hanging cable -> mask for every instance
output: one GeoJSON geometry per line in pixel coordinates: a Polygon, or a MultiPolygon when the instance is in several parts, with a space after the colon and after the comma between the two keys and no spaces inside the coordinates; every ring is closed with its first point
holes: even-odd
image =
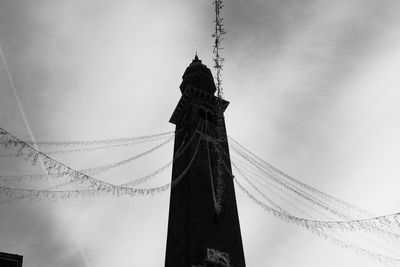
{"type": "MultiPolygon", "coordinates": [[[[239,168],[244,169],[244,171],[249,173],[254,176],[252,177],[257,177],[256,181],[258,181],[262,186],[267,187],[266,185],[268,185],[268,187],[272,187],[274,188],[283,194],[291,198],[297,202],[303,205],[309,209],[314,211],[318,213],[323,216],[325,216],[325,214],[320,211],[306,202],[297,197],[296,196],[295,194],[291,194],[286,189],[285,191],[283,187],[280,187],[276,184],[275,184],[271,181],[266,180],[265,177],[261,176],[264,174],[259,174],[255,172],[258,170],[251,170],[252,166],[251,165],[237,159],[234,159],[234,160],[236,164],[239,168]]],[[[311,219],[315,219],[310,215],[302,209],[301,209],[293,204],[290,205],[302,213],[310,218],[311,219]]]]}
{"type": "Polygon", "coordinates": [[[265,180],[260,178],[256,174],[251,172],[249,169],[245,168],[239,163],[233,159],[232,164],[238,171],[238,173],[247,173],[252,178],[260,185],[270,192],[275,195],[290,206],[297,210],[304,215],[311,219],[315,219],[310,214],[287,199],[283,197],[269,187],[275,187],[273,188],[277,189],[282,192],[286,192],[282,190],[280,190],[271,183],[267,183],[268,187],[265,183],[265,180]]]}
{"type": "Polygon", "coordinates": [[[170,131],[157,134],[148,135],[135,137],[131,137],[119,138],[110,139],[88,140],[79,140],[57,141],[38,141],[34,142],[28,141],[23,141],[24,143],[28,145],[49,146],[80,146],[103,145],[108,144],[125,143],[136,142],[136,141],[149,139],[156,138],[163,136],[167,136],[178,132],[179,130],[177,131],[170,131]]]}
{"type": "MultiPolygon", "coordinates": [[[[91,168],[80,170],[79,171],[83,173],[93,175],[102,173],[109,170],[113,168],[119,167],[132,161],[142,157],[160,148],[171,141],[174,136],[172,136],[166,141],[144,152],[127,159],[113,163],[91,168]]],[[[50,179],[48,178],[56,179],[65,175],[62,173],[58,173],[54,174],[33,174],[11,175],[0,175],[0,180],[4,181],[23,182],[21,181],[31,180],[33,181],[45,178],[50,179]]],[[[14,154],[14,156],[21,157],[25,159],[32,157],[32,151],[27,152],[23,152],[20,148],[17,153],[14,154]]],[[[161,134],[157,134],[155,135],[151,135],[152,137],[156,136],[161,139],[166,138],[161,134]]],[[[143,137],[139,137],[138,142],[142,142],[147,140],[139,139],[143,137]]],[[[180,129],[175,132],[179,133],[183,130],[180,129]]],[[[33,164],[34,166],[36,163],[36,158],[33,164]]],[[[43,153],[47,155],[44,151],[43,153]]]]}
{"type": "MultiPolygon", "coordinates": [[[[167,144],[173,140],[174,136],[172,136],[165,141],[158,145],[152,148],[134,156],[124,160],[113,163],[87,169],[79,170],[79,172],[90,175],[94,175],[98,174],[103,173],[111,169],[116,168],[138,159],[151,153],[157,150],[167,144]]],[[[27,180],[31,180],[33,181],[41,179],[55,179],[65,176],[63,175],[68,175],[68,172],[64,173],[57,173],[51,174],[33,174],[11,175],[0,175],[0,180],[5,181],[22,182],[27,180]]],[[[25,155],[29,155],[30,151],[26,153],[16,153],[23,157],[25,155]]]]}
{"type": "Polygon", "coordinates": [[[35,149],[26,143],[20,140],[5,130],[0,127],[0,140],[1,144],[7,148],[13,147],[22,153],[25,152],[28,156],[24,157],[25,160],[30,161],[32,165],[36,165],[37,161],[41,160],[48,174],[63,175],[67,176],[71,179],[79,183],[88,183],[92,187],[100,189],[113,189],[113,185],[103,181],[97,179],[83,173],[75,170],[68,166],[58,161],[35,149]]]}
{"type": "Polygon", "coordinates": [[[340,217],[345,217],[346,220],[351,218],[347,217],[343,214],[338,211],[331,208],[327,205],[321,201],[317,199],[296,187],[283,180],[282,180],[275,176],[271,175],[257,165],[252,159],[248,157],[243,153],[237,149],[233,146],[231,146],[236,153],[237,153],[245,159],[247,160],[254,166],[258,169],[265,174],[275,182],[277,183],[296,194],[308,201],[340,217]]]}
{"type": "MultiPolygon", "coordinates": [[[[30,200],[37,199],[51,199],[55,200],[75,197],[82,197],[82,198],[98,196],[137,196],[135,195],[150,196],[165,191],[170,187],[176,187],[184,177],[191,167],[198,152],[201,139],[201,129],[196,148],[188,164],[181,174],[170,183],[159,187],[144,189],[140,189],[119,185],[115,185],[100,181],[96,179],[88,177],[85,177],[85,181],[89,181],[92,186],[96,184],[95,189],[74,190],[58,191],[24,189],[5,187],[0,187],[0,193],[8,197],[17,197],[21,195],[30,200]]],[[[11,135],[0,127],[0,140],[6,139],[3,137],[11,135]]],[[[11,143],[7,142],[7,144],[18,145],[14,136],[11,143]]],[[[44,157],[46,166],[50,163],[47,162],[49,158],[42,155],[44,157]]],[[[75,171],[75,175],[79,175],[79,172],[75,171]]]]}
{"type": "Polygon", "coordinates": [[[268,197],[251,182],[243,172],[237,167],[235,163],[231,162],[231,163],[233,166],[238,172],[254,190],[260,194],[272,207],[278,210],[283,213],[288,214],[289,214],[287,211],[282,208],[268,197]]]}
{"type": "MultiPolygon", "coordinates": [[[[246,152],[232,144],[232,149],[248,161],[255,167],[269,178],[275,181],[278,179],[280,184],[282,184],[290,190],[298,194],[303,198],[308,201],[332,213],[341,218],[349,219],[353,216],[347,216],[343,210],[343,205],[335,205],[335,203],[328,201],[324,198],[324,200],[318,198],[310,194],[296,186],[297,185],[291,184],[291,181],[283,178],[279,173],[274,172],[270,169],[263,166],[253,158],[249,156],[246,152]],[[340,207],[336,210],[331,208],[332,205],[340,207]]],[[[373,215],[368,217],[374,217],[373,215]]],[[[345,210],[348,211],[348,209],[345,210]]]]}
{"type": "MultiPolygon", "coordinates": [[[[103,146],[95,147],[88,147],[73,149],[65,150],[45,151],[41,151],[44,153],[48,155],[57,155],[70,153],[83,152],[94,151],[112,148],[123,147],[134,145],[141,143],[145,143],[152,142],[164,139],[169,137],[169,135],[164,135],[162,136],[154,137],[147,139],[142,139],[136,140],[132,142],[111,144],[103,146]]],[[[15,157],[18,155],[16,154],[11,153],[7,154],[0,154],[0,157],[15,157]]]]}
{"type": "Polygon", "coordinates": [[[228,138],[236,145],[258,160],[263,167],[268,169],[282,176],[288,180],[299,185],[312,192],[322,197],[331,202],[336,203],[340,205],[345,208],[353,210],[357,212],[361,215],[368,217],[372,217],[376,216],[376,215],[364,209],[362,209],[356,206],[325,193],[310,186],[286,174],[273,166],[259,157],[243,146],[231,137],[228,138]]]}
{"type": "MultiPolygon", "coordinates": [[[[259,170],[265,174],[274,181],[285,187],[287,189],[295,193],[303,198],[320,207],[336,215],[340,218],[346,221],[356,221],[356,217],[352,216],[348,216],[339,211],[332,208],[325,204],[321,201],[308,194],[296,187],[287,183],[286,181],[280,179],[276,176],[264,170],[257,166],[253,160],[247,157],[239,151],[235,150],[237,153],[246,159],[254,166],[259,170]]],[[[380,217],[376,216],[372,216],[367,219],[373,219],[368,222],[368,227],[357,226],[359,230],[361,230],[383,235],[386,238],[394,240],[398,241],[400,236],[399,234],[394,232],[394,228],[390,226],[394,221],[385,221],[385,218],[380,217]]],[[[346,229],[352,231],[357,229],[350,228],[351,229],[346,229]]]]}
{"type": "Polygon", "coordinates": [[[280,179],[276,176],[269,173],[264,169],[259,166],[256,162],[242,153],[234,147],[232,145],[232,149],[241,156],[245,159],[249,161],[252,165],[265,174],[269,178],[273,181],[279,184],[304,199],[325,210],[330,212],[335,215],[342,218],[349,219],[351,218],[341,212],[334,209],[327,205],[322,201],[293,185],[284,180],[280,179]]]}
{"type": "MultiPolygon", "coordinates": [[[[334,219],[327,215],[321,212],[315,208],[302,201],[302,200],[290,195],[285,191],[271,183],[269,183],[255,172],[249,169],[251,167],[243,162],[233,159],[237,162],[235,168],[239,167],[242,172],[247,172],[250,176],[255,181],[264,188],[272,193],[278,197],[278,198],[287,203],[292,207],[299,211],[310,219],[315,220],[315,218],[309,214],[292,202],[273,191],[270,187],[274,187],[282,193],[296,200],[296,203],[300,203],[311,209],[316,212],[322,215],[322,217],[328,220],[333,221],[334,219]],[[244,167],[245,164],[248,167],[244,167]],[[268,186],[265,185],[268,184],[268,186]]],[[[376,240],[373,240],[366,235],[358,232],[353,232],[353,234],[365,240],[374,245],[383,249],[388,252],[400,257],[400,253],[396,252],[392,249],[387,246],[376,240]]],[[[392,245],[400,246],[400,243],[395,242],[391,239],[385,238],[385,236],[376,235],[380,241],[384,241],[388,242],[392,245]]],[[[339,233],[333,232],[337,235],[339,233]]],[[[341,239],[345,239],[342,236],[341,239]]],[[[375,232],[371,234],[376,234],[375,232]]]]}
{"type": "MultiPolygon", "coordinates": [[[[314,227],[317,229],[323,229],[325,228],[338,231],[355,231],[360,230],[368,232],[379,232],[388,237],[398,241],[400,240],[400,235],[395,233],[386,231],[381,228],[386,227],[390,229],[396,230],[400,230],[400,212],[398,213],[376,217],[369,218],[365,219],[347,220],[341,221],[331,221],[309,220],[286,214],[283,213],[272,208],[270,208],[272,213],[277,216],[283,217],[286,220],[291,220],[297,223],[303,224],[314,227]]],[[[230,168],[224,165],[226,170],[230,168]]]]}
{"type": "Polygon", "coordinates": [[[297,220],[284,216],[277,211],[266,205],[260,201],[256,198],[239,183],[237,179],[234,180],[237,186],[254,202],[259,206],[275,217],[285,222],[290,222],[298,225],[303,227],[313,233],[324,239],[328,240],[341,247],[351,249],[358,254],[384,263],[393,266],[400,266],[400,260],[395,258],[389,257],[381,254],[375,253],[352,244],[333,237],[323,232],[323,230],[315,225],[311,225],[305,221],[297,220]]]}
{"type": "MultiPolygon", "coordinates": [[[[196,130],[192,135],[187,143],[183,141],[180,147],[179,147],[172,160],[154,172],[148,175],[136,180],[124,184],[122,185],[129,186],[135,186],[145,182],[156,175],[157,174],[171,166],[173,162],[175,162],[187,149],[192,142],[195,135],[199,127],[200,123],[196,126],[196,130]]],[[[185,137],[182,139],[185,140],[185,137]]]]}
{"type": "MultiPolygon", "coordinates": [[[[149,174],[123,185],[131,186],[138,185],[145,182],[159,174],[166,169],[171,165],[172,161],[167,164],[163,166],[155,171],[149,174]]],[[[3,178],[3,180],[8,181],[9,178],[12,181],[17,181],[19,182],[26,179],[31,180],[37,180],[40,178],[45,178],[53,175],[42,174],[40,175],[26,175],[21,177],[17,175],[5,176],[0,176],[0,179],[3,178]]],[[[63,183],[43,190],[45,191],[52,190],[69,185],[77,182],[74,180],[70,180],[63,183]]],[[[10,198],[5,201],[0,202],[2,204],[23,199],[27,196],[19,195],[18,197],[10,198]]],[[[142,155],[142,156],[150,152],[146,151],[136,156],[142,155]]],[[[54,175],[52,176],[61,178],[63,175],[54,175]]],[[[159,145],[158,148],[165,144],[165,142],[159,145]]],[[[154,149],[158,149],[156,147],[149,150],[153,150],[154,149]]],[[[107,166],[113,165],[112,163],[107,166]]],[[[101,173],[100,171],[95,174],[101,173]]],[[[85,170],[81,170],[83,173],[85,170]]],[[[87,169],[88,171],[92,169],[87,169]]],[[[29,191],[27,194],[29,195],[29,191]]]]}

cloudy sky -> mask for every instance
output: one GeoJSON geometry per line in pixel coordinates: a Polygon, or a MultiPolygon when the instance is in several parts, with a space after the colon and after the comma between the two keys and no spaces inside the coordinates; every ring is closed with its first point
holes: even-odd
{"type": "MultiPolygon", "coordinates": [[[[396,0],[233,0],[226,1],[223,13],[226,31],[224,55],[226,59],[223,73],[224,95],[231,103],[226,113],[228,134],[272,164],[306,183],[378,214],[394,213],[400,210],[399,181],[400,117],[400,34],[400,2],[396,0]]],[[[149,1],[108,1],[0,0],[0,42],[27,121],[35,138],[41,140],[97,139],[142,135],[174,130],[168,121],[180,96],[179,86],[183,72],[197,51],[204,63],[211,67],[212,49],[213,7],[210,1],[159,0],[149,1]]],[[[42,201],[24,201],[0,205],[0,251],[23,254],[25,267],[55,267],[163,266],[165,253],[169,192],[149,198],[103,198],[54,202],[42,201]]],[[[252,267],[321,266],[383,266],[323,240],[299,228],[280,222],[266,214],[237,190],[238,206],[247,265],[252,267]]],[[[0,126],[24,140],[31,138],[2,62],[0,66],[0,126]]],[[[161,166],[172,157],[171,144],[140,164],[108,173],[104,178],[116,182],[128,180],[161,166]]],[[[114,161],[142,151],[140,146],[125,151],[88,154],[63,158],[66,163],[78,169],[114,161]]],[[[28,168],[26,163],[15,160],[0,159],[1,173],[40,173],[40,168],[28,168]]],[[[170,172],[158,178],[155,184],[168,183],[170,172]]]]}

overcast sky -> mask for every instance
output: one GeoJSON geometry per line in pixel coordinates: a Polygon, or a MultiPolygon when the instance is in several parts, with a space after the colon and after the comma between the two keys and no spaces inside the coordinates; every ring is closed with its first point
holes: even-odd
{"type": "MultiPolygon", "coordinates": [[[[228,134],[272,164],[295,177],[328,193],[379,214],[400,212],[399,180],[400,122],[400,34],[400,2],[396,0],[232,0],[225,2],[223,13],[226,32],[223,54],[226,58],[223,79],[225,98],[231,103],[226,112],[228,134]]],[[[108,1],[0,0],[0,41],[28,122],[37,140],[99,139],[151,134],[175,129],[168,121],[180,96],[179,86],[183,72],[197,51],[204,64],[212,67],[212,51],[213,7],[210,1],[159,0],[149,1],[108,1]]],[[[169,192],[149,198],[101,198],[52,202],[44,201],[18,202],[0,205],[0,251],[24,255],[24,267],[55,267],[163,266],[165,253],[169,192]]],[[[383,266],[323,240],[295,226],[285,224],[268,215],[236,190],[246,261],[248,267],[325,266],[357,266],[368,267],[383,266]]],[[[24,140],[30,137],[2,63],[0,67],[0,126],[24,140]]],[[[172,143],[165,148],[138,164],[108,173],[103,178],[116,183],[134,178],[157,168],[172,158],[172,143]]],[[[142,151],[140,146],[117,152],[98,153],[62,158],[65,162],[77,169],[94,166],[124,158],[142,151]]],[[[1,173],[41,172],[40,168],[28,168],[26,163],[15,160],[0,159],[1,173]]],[[[170,178],[170,171],[155,180],[154,185],[166,184],[170,178]]]]}

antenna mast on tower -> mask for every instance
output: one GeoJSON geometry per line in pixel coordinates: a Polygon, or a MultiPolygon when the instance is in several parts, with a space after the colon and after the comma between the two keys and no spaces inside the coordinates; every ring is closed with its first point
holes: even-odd
{"type": "Polygon", "coordinates": [[[220,98],[224,97],[223,96],[222,85],[221,72],[223,65],[224,59],[221,55],[221,50],[224,50],[221,46],[221,42],[223,41],[223,37],[222,36],[226,33],[223,27],[223,19],[221,16],[221,11],[223,7],[223,0],[216,0],[214,1],[215,11],[215,31],[212,35],[215,39],[213,53],[214,68],[216,69],[216,74],[215,79],[216,77],[217,96],[220,98]]]}

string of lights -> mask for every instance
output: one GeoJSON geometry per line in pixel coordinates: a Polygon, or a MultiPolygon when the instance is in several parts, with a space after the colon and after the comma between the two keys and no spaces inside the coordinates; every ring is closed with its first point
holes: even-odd
{"type": "MultiPolygon", "coordinates": [[[[6,187],[0,187],[0,194],[4,195],[7,198],[25,198],[29,200],[45,199],[50,200],[56,200],[74,198],[80,197],[84,198],[102,196],[114,196],[118,197],[123,196],[151,196],[157,193],[163,192],[172,187],[177,186],[184,177],[191,167],[198,152],[201,139],[201,130],[195,150],[188,164],[181,174],[177,177],[172,182],[162,186],[152,188],[140,189],[119,185],[110,184],[85,175],[80,174],[78,171],[70,170],[74,172],[77,180],[79,177],[82,182],[89,182],[89,186],[94,187],[94,189],[86,189],[57,191],[26,189],[6,187]]],[[[28,145],[14,137],[5,130],[0,128],[0,141],[11,140],[3,143],[14,146],[24,145],[29,147],[28,145]]],[[[56,164],[51,159],[42,153],[37,151],[44,160],[46,168],[50,169],[48,164],[56,164]]],[[[62,168],[70,168],[64,165],[63,164],[62,168]]]]}
{"type": "MultiPolygon", "coordinates": [[[[302,205],[319,214],[324,219],[333,221],[334,219],[330,216],[322,212],[315,207],[309,205],[300,199],[297,198],[293,195],[272,183],[264,179],[256,170],[252,170],[251,166],[244,162],[237,159],[233,158],[233,160],[238,168],[245,173],[258,184],[262,186],[262,187],[278,197],[281,200],[310,219],[316,219],[302,208],[299,206],[302,205]],[[294,203],[285,197],[295,200],[294,203]],[[275,188],[278,192],[270,189],[275,188]]],[[[400,246],[400,243],[395,242],[391,239],[386,238],[380,235],[376,235],[375,233],[372,233],[374,238],[365,233],[353,232],[346,232],[346,236],[352,236],[356,238],[361,238],[393,255],[400,257],[400,253],[393,249],[393,245],[400,246]],[[390,243],[389,246],[386,242],[390,243]]],[[[336,235],[339,234],[336,232],[332,232],[336,235]]],[[[342,236],[341,239],[345,239],[342,236]]]]}
{"type": "MultiPolygon", "coordinates": [[[[8,194],[4,194],[6,195],[6,198],[4,200],[0,201],[0,205],[13,202],[18,201],[25,199],[34,199],[29,195],[33,195],[36,193],[34,192],[27,192],[24,194],[18,194],[16,195],[11,193],[11,189],[10,191],[8,194]]],[[[44,189],[45,191],[54,190],[70,185],[73,182],[69,181],[65,181],[67,182],[64,182],[46,189],[44,189]]],[[[10,189],[12,188],[7,188],[10,189]]],[[[1,193],[1,189],[0,191],[1,193]]]]}
{"type": "MultiPolygon", "coordinates": [[[[241,171],[247,173],[248,176],[265,189],[277,196],[281,200],[286,203],[287,203],[296,210],[310,219],[315,219],[313,216],[304,211],[304,209],[298,206],[302,205],[319,214],[322,219],[331,221],[336,220],[328,215],[322,212],[315,207],[311,206],[305,202],[295,196],[282,188],[265,179],[259,171],[253,167],[245,162],[239,160],[232,156],[231,156],[236,165],[241,171]],[[291,199],[296,200],[293,202],[286,198],[285,196],[291,199]],[[277,192],[272,191],[271,188],[277,189],[277,192]],[[282,196],[279,194],[280,192],[282,196]]],[[[346,236],[357,240],[362,239],[366,241],[376,247],[396,257],[400,257],[400,253],[396,252],[399,250],[393,248],[393,245],[400,246],[400,242],[396,242],[392,239],[386,238],[386,236],[382,236],[381,234],[371,233],[350,232],[346,231],[346,236]]],[[[340,233],[331,231],[335,236],[340,236],[340,233]]],[[[347,241],[345,237],[341,236],[340,239],[347,241]]]]}
{"type": "Polygon", "coordinates": [[[324,228],[321,227],[321,225],[313,224],[308,223],[308,220],[298,219],[294,218],[290,216],[288,217],[278,211],[273,209],[266,205],[256,198],[247,190],[240,183],[237,179],[234,179],[235,184],[237,185],[242,192],[254,202],[270,214],[279,219],[285,222],[290,222],[302,227],[324,239],[328,240],[341,247],[351,249],[356,253],[360,255],[377,261],[382,262],[390,266],[400,266],[400,260],[367,250],[358,246],[331,236],[324,232],[324,228]]]}
{"type": "Polygon", "coordinates": [[[236,167],[240,169],[242,172],[247,173],[247,176],[251,178],[264,188],[276,195],[285,202],[298,211],[311,219],[314,219],[314,216],[311,215],[306,211],[298,206],[300,204],[311,210],[324,216],[326,215],[320,211],[299,198],[294,194],[290,194],[289,191],[285,190],[277,185],[270,181],[265,179],[262,175],[256,172],[256,170],[251,169],[250,165],[244,162],[237,159],[232,156],[233,162],[231,163],[235,163],[236,167]],[[294,200],[297,204],[297,205],[290,201],[283,196],[279,195],[279,193],[283,194],[287,197],[294,200]],[[276,190],[275,193],[271,188],[273,188],[276,190]]]}
{"type": "Polygon", "coordinates": [[[75,140],[53,141],[38,141],[34,142],[30,141],[23,141],[26,145],[49,146],[82,146],[103,145],[108,144],[125,143],[129,143],[138,141],[143,140],[155,138],[163,136],[168,136],[177,133],[182,130],[176,131],[169,131],[156,134],[140,136],[132,137],[117,138],[109,139],[87,140],[75,140]]]}
{"type": "MultiPolygon", "coordinates": [[[[199,123],[195,131],[190,138],[186,144],[185,141],[183,141],[181,145],[178,149],[176,153],[174,155],[173,160],[172,160],[165,165],[158,169],[154,172],[148,175],[136,180],[123,184],[125,186],[135,186],[143,183],[147,181],[155,176],[165,170],[182,155],[187,149],[192,142],[194,138],[196,132],[200,125],[199,123]]],[[[185,140],[186,135],[183,139],[184,140],[185,140]]]]}
{"type": "MultiPolygon", "coordinates": [[[[291,194],[283,188],[276,185],[270,182],[265,178],[265,174],[261,172],[252,165],[245,162],[238,160],[234,160],[240,163],[240,167],[245,169],[246,172],[251,173],[251,177],[257,182],[265,188],[271,187],[277,188],[280,192],[294,199],[296,201],[294,203],[289,201],[281,196],[278,195],[279,198],[301,212],[311,219],[316,219],[311,216],[308,216],[298,206],[298,204],[301,204],[313,211],[314,211],[321,215],[324,220],[334,221],[337,220],[326,214],[317,209],[317,207],[311,206],[305,202],[291,194]],[[268,187],[266,185],[264,184],[268,184],[268,187]]],[[[373,232],[368,232],[363,229],[363,233],[356,231],[351,231],[353,232],[346,231],[346,237],[352,237],[357,239],[361,238],[372,244],[380,249],[382,249],[391,254],[399,257],[400,254],[396,252],[398,249],[393,249],[393,245],[400,246],[400,242],[393,238],[392,231],[394,229],[377,229],[373,232]]],[[[357,219],[357,217],[351,217],[355,215],[351,213],[347,215],[352,219],[357,219]]],[[[337,236],[341,234],[336,231],[330,231],[337,236]]],[[[341,239],[346,241],[346,238],[342,236],[341,239]]]]}
{"type": "MultiPolygon", "coordinates": [[[[336,215],[340,218],[346,221],[360,221],[357,216],[353,214],[349,215],[344,214],[320,201],[314,201],[317,199],[308,194],[304,194],[304,191],[300,190],[292,185],[292,188],[287,181],[280,179],[276,175],[272,175],[264,170],[259,168],[259,166],[255,165],[253,161],[247,157],[243,157],[246,159],[255,167],[265,175],[265,177],[269,178],[278,183],[282,186],[307,200],[321,208],[330,212],[336,215]]],[[[368,227],[366,226],[357,225],[356,227],[347,225],[344,228],[351,231],[356,230],[361,230],[369,232],[373,232],[383,235],[387,238],[393,239],[398,241],[400,236],[397,232],[399,230],[398,226],[393,227],[393,220],[384,222],[386,217],[384,216],[373,216],[368,218],[368,227]]],[[[238,150],[234,149],[239,155],[243,156],[238,150]]],[[[396,219],[398,217],[394,214],[392,219],[396,219]]],[[[342,225],[339,227],[343,228],[342,225]]],[[[364,222],[364,220],[360,220],[364,222]]]]}
{"type": "MultiPolygon", "coordinates": [[[[338,238],[334,237],[330,235],[325,232],[327,230],[331,231],[335,231],[340,230],[340,231],[349,230],[340,223],[351,223],[349,222],[339,222],[341,221],[327,222],[333,224],[331,225],[325,225],[326,221],[309,220],[290,215],[277,210],[265,204],[248,191],[233,175],[230,171],[225,162],[223,162],[225,170],[229,173],[234,180],[235,184],[254,202],[270,214],[279,219],[285,222],[293,223],[302,227],[324,239],[328,240],[341,247],[350,249],[362,256],[382,262],[390,266],[400,266],[400,261],[399,259],[376,253],[360,247],[347,241],[344,241],[338,238]],[[334,227],[333,223],[339,225],[339,228],[334,227]]],[[[397,224],[397,227],[400,227],[400,221],[396,220],[397,224]]],[[[397,216],[400,220],[400,214],[395,214],[394,217],[397,216]]],[[[214,144],[214,146],[219,146],[219,144],[214,144]]],[[[351,228],[354,230],[354,227],[351,228]]],[[[356,221],[358,222],[362,220],[356,221]]]]}
{"type": "Polygon", "coordinates": [[[35,149],[23,141],[20,140],[5,130],[0,127],[0,140],[1,144],[7,148],[12,147],[20,151],[25,152],[26,156],[23,158],[28,161],[33,165],[37,164],[38,160],[41,160],[48,174],[63,175],[67,176],[78,183],[88,183],[90,187],[97,188],[100,190],[105,190],[107,189],[114,190],[114,185],[105,182],[92,177],[88,175],[73,169],[70,167],[58,161],[35,149]]]}
{"type": "MultiPolygon", "coordinates": [[[[307,227],[312,227],[318,230],[322,231],[325,229],[335,231],[355,231],[376,232],[384,235],[397,241],[400,241],[400,234],[394,233],[400,229],[400,212],[388,215],[381,216],[364,219],[342,220],[331,221],[311,220],[306,219],[297,217],[289,214],[284,213],[275,209],[271,207],[267,206],[270,210],[273,215],[278,217],[286,221],[291,221],[297,224],[303,224],[307,227]],[[386,229],[390,229],[394,232],[384,231],[385,227],[386,229]]],[[[256,200],[266,206],[266,205],[253,196],[256,200]]],[[[226,165],[224,161],[225,170],[229,170],[226,165]]]]}
{"type": "MultiPolygon", "coordinates": [[[[338,231],[358,231],[360,230],[368,232],[377,232],[385,234],[386,236],[394,239],[400,242],[400,235],[386,231],[382,231],[381,227],[385,226],[394,230],[400,230],[400,213],[396,213],[394,214],[377,217],[365,219],[361,219],[342,221],[335,220],[331,221],[311,220],[301,218],[294,216],[291,217],[302,220],[305,220],[306,224],[314,226],[316,225],[318,229],[325,228],[331,230],[338,231]]],[[[240,172],[238,173],[241,175],[244,173],[240,172]]],[[[238,169],[235,164],[233,166],[238,169]]]]}
{"type": "Polygon", "coordinates": [[[282,186],[286,189],[296,194],[305,200],[310,202],[319,207],[341,218],[350,219],[350,217],[344,214],[344,213],[333,208],[328,205],[321,200],[295,186],[287,181],[280,178],[272,173],[268,172],[264,169],[257,165],[255,161],[240,151],[240,150],[233,146],[231,146],[232,150],[234,151],[252,164],[256,168],[264,174],[268,178],[282,186]]]}
{"type": "Polygon", "coordinates": [[[255,176],[256,174],[253,173],[248,169],[242,166],[237,160],[234,160],[231,162],[233,167],[237,170],[237,172],[242,174],[242,177],[247,177],[254,180],[255,181],[261,186],[280,199],[285,202],[290,206],[297,210],[302,214],[306,216],[311,219],[315,219],[310,214],[287,199],[282,196],[277,192],[271,189],[273,188],[281,192],[281,193],[285,193],[287,191],[285,191],[271,183],[264,183],[267,182],[263,179],[255,176]]]}
{"type": "MultiPolygon", "coordinates": [[[[110,170],[114,168],[120,167],[133,161],[143,157],[159,149],[165,145],[172,141],[174,136],[172,136],[165,141],[160,144],[145,151],[141,153],[124,160],[115,162],[113,163],[87,169],[79,170],[79,172],[89,175],[94,175],[103,173],[110,170]]],[[[55,179],[60,178],[68,174],[68,172],[65,173],[59,172],[51,174],[32,174],[10,175],[0,175],[0,180],[4,182],[11,182],[9,181],[15,182],[34,181],[42,179],[55,179]]],[[[31,151],[24,153],[16,153],[20,157],[24,157],[30,153],[31,151]]]]}
{"type": "MultiPolygon", "coordinates": [[[[58,155],[71,153],[82,152],[94,151],[107,149],[121,147],[130,146],[142,143],[146,143],[153,142],[164,139],[169,137],[169,135],[162,135],[164,136],[153,137],[148,139],[144,139],[136,140],[132,142],[127,142],[104,145],[105,146],[91,147],[85,147],[81,148],[64,150],[42,151],[44,153],[48,155],[58,155]]],[[[10,153],[6,154],[0,154],[0,157],[15,157],[18,155],[15,153],[10,153]]]]}
{"type": "Polygon", "coordinates": [[[272,200],[263,193],[259,188],[255,186],[245,174],[237,167],[235,163],[231,162],[232,165],[238,172],[246,181],[250,186],[266,200],[273,208],[278,210],[283,213],[288,214],[290,214],[289,213],[272,200]]]}
{"type": "Polygon", "coordinates": [[[365,217],[372,217],[376,216],[376,215],[364,209],[358,207],[354,205],[323,192],[308,185],[288,175],[262,159],[253,153],[245,147],[239,143],[231,137],[229,137],[229,140],[232,141],[231,145],[235,145],[244,151],[249,155],[251,155],[256,162],[265,169],[273,172],[274,173],[278,174],[289,181],[294,183],[306,189],[324,199],[332,204],[337,205],[344,209],[348,210],[352,210],[354,212],[358,213],[358,215],[365,217]]]}
{"type": "MultiPolygon", "coordinates": [[[[154,171],[153,172],[142,177],[137,179],[136,179],[121,185],[124,186],[133,186],[133,187],[146,182],[147,181],[155,177],[164,171],[170,166],[171,166],[173,161],[170,161],[170,162],[154,171]]],[[[68,181],[60,184],[49,188],[45,189],[45,191],[54,190],[74,183],[77,181],[71,180],[68,181]]],[[[0,202],[0,206],[2,204],[20,200],[24,199],[27,196],[21,195],[17,196],[12,197],[14,198],[8,198],[7,200],[0,202]]],[[[186,146],[182,149],[184,142],[178,150],[181,154],[182,153],[186,150],[187,146],[186,146]]],[[[28,191],[26,195],[30,195],[32,194],[28,191]]],[[[193,139],[191,138],[189,142],[193,139]]],[[[185,135],[184,140],[186,137],[185,135]]]]}

